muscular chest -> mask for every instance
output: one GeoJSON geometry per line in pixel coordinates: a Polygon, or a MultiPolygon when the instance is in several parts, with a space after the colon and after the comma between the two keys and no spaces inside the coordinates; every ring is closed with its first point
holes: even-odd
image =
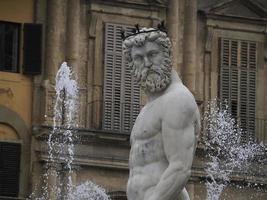
{"type": "Polygon", "coordinates": [[[137,118],[131,134],[131,142],[130,163],[130,167],[139,166],[143,166],[144,164],[148,164],[156,162],[160,160],[164,159],[163,144],[162,138],[161,123],[161,114],[157,105],[152,106],[144,107],[137,118]]]}
{"type": "Polygon", "coordinates": [[[135,140],[139,140],[148,139],[153,137],[158,134],[161,130],[161,124],[160,113],[158,113],[158,109],[153,106],[149,106],[151,107],[145,107],[140,113],[137,118],[131,133],[131,142],[135,140]]]}

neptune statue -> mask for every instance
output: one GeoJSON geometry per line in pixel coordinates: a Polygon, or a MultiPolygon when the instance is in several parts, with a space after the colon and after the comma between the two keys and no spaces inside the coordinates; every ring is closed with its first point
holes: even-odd
{"type": "Polygon", "coordinates": [[[171,47],[171,43],[165,31],[159,25],[159,29],[149,28],[144,28],[140,29],[138,26],[133,34],[123,37],[123,50],[125,58],[128,63],[134,78],[148,97],[148,101],[141,111],[136,120],[130,136],[131,148],[129,159],[129,164],[130,172],[127,187],[127,194],[128,200],[188,200],[189,196],[185,188],[185,186],[190,176],[193,159],[196,146],[197,138],[200,128],[200,120],[198,108],[194,98],[190,91],[184,86],[176,71],[172,69],[170,53],[171,47]]]}

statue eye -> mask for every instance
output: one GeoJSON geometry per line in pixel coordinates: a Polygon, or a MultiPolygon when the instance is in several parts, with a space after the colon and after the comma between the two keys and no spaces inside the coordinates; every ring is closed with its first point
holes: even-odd
{"type": "Polygon", "coordinates": [[[153,51],[149,52],[149,57],[154,57],[159,53],[156,51],[153,51]]]}
{"type": "Polygon", "coordinates": [[[134,58],[135,61],[139,61],[139,62],[143,60],[143,57],[140,55],[135,55],[134,58]]]}

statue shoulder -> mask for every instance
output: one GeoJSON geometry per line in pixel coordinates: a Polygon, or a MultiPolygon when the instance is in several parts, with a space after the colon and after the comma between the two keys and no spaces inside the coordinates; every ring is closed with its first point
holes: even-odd
{"type": "Polygon", "coordinates": [[[195,99],[193,95],[185,85],[184,85],[180,82],[181,83],[176,83],[172,85],[170,89],[164,98],[164,103],[178,108],[183,107],[188,109],[188,107],[194,108],[197,106],[196,103],[195,99]]]}
{"type": "Polygon", "coordinates": [[[198,110],[198,108],[196,102],[192,93],[181,83],[177,83],[173,85],[172,86],[172,87],[162,100],[162,112],[163,120],[169,120],[170,122],[177,123],[177,120],[183,121],[186,120],[190,120],[195,114],[196,110],[198,110]]]}

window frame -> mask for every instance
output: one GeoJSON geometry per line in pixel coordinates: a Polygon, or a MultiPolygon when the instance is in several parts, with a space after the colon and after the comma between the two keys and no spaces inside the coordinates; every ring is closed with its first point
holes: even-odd
{"type": "MultiPolygon", "coordinates": [[[[261,100],[262,96],[260,92],[261,90],[257,88],[261,83],[259,78],[261,73],[264,68],[264,50],[265,36],[262,32],[255,30],[256,31],[247,30],[242,24],[236,29],[230,28],[231,24],[225,23],[226,22],[208,20],[207,25],[211,24],[209,23],[217,24],[215,29],[215,26],[209,26],[206,43],[205,51],[206,58],[205,69],[209,71],[209,78],[205,80],[208,81],[209,85],[207,89],[209,92],[209,96],[208,100],[217,98],[219,93],[219,75],[220,71],[219,64],[219,38],[229,38],[233,40],[239,40],[252,41],[258,43],[258,52],[257,56],[258,64],[257,62],[256,81],[256,87],[255,118],[256,120],[263,117],[262,116],[259,110],[264,106],[261,100]],[[209,56],[210,54],[210,58],[208,61],[209,56]]],[[[256,121],[255,135],[255,139],[260,141],[261,138],[258,132],[259,128],[256,121]]]]}
{"type": "Polygon", "coordinates": [[[219,70],[218,77],[218,96],[224,105],[225,99],[229,105],[229,109],[239,126],[244,131],[243,140],[249,140],[249,138],[254,138],[256,129],[256,100],[257,78],[258,52],[259,46],[258,42],[243,40],[220,37],[218,42],[219,56],[219,60],[218,64],[219,70]],[[233,107],[233,102],[235,103],[233,107]]]}
{"type": "Polygon", "coordinates": [[[104,53],[103,57],[104,61],[104,75],[103,79],[104,83],[103,88],[102,120],[102,130],[129,134],[139,113],[141,105],[141,91],[139,87],[134,82],[129,70],[130,69],[126,69],[127,65],[123,57],[122,52],[122,48],[119,44],[122,42],[120,28],[124,28],[128,33],[132,31],[133,26],[122,24],[105,22],[104,25],[105,26],[104,33],[104,53]],[[107,70],[117,71],[120,70],[120,83],[116,82],[115,78],[115,74],[113,74],[111,80],[107,80],[108,75],[107,70]],[[113,25],[115,33],[113,35],[115,41],[108,44],[111,38],[110,37],[108,41],[108,27],[112,27],[113,25]],[[110,87],[110,82],[120,88],[120,95],[115,97],[114,87],[110,87]],[[112,69],[108,68],[108,63],[108,55],[113,57],[109,62],[113,62],[112,69]],[[117,55],[120,62],[120,56],[121,58],[121,66],[117,66],[114,70],[114,67],[117,62],[117,55]],[[130,98],[130,105],[128,108],[128,112],[126,111],[129,100],[126,96],[131,97],[130,98]],[[126,87],[131,88],[127,95],[125,95],[126,93],[126,87]],[[110,45],[114,45],[112,50],[110,49],[110,45]],[[111,105],[108,104],[111,98],[111,105]],[[117,112],[115,117],[113,112],[117,112]],[[121,47],[117,47],[118,44],[121,47]],[[121,49],[121,52],[117,51],[121,49]],[[118,98],[119,100],[119,106],[118,103],[118,98]],[[121,69],[117,68],[121,67],[121,69]]]}

